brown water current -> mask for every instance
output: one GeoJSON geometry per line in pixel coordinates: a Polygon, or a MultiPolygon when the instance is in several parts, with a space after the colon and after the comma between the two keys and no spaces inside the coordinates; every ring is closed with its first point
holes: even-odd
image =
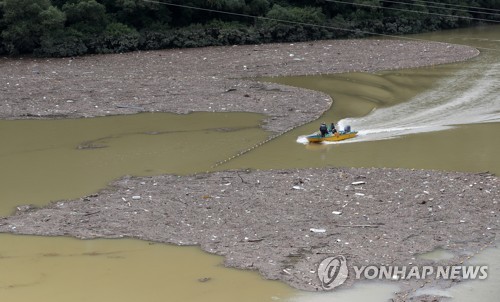
{"type": "MultiPolygon", "coordinates": [[[[221,166],[216,169],[253,168],[263,169],[338,166],[369,167],[394,167],[500,173],[499,107],[500,84],[500,26],[419,35],[414,37],[482,47],[482,54],[469,62],[408,70],[387,71],[374,74],[356,73],[333,75],[264,79],[269,81],[327,92],[334,98],[334,105],[321,119],[328,123],[333,121],[352,125],[362,135],[352,143],[321,145],[304,145],[297,141],[300,136],[317,130],[319,120],[297,128],[221,166]]],[[[187,174],[211,170],[214,164],[264,141],[270,135],[260,128],[264,115],[244,113],[196,113],[185,115],[149,113],[127,116],[66,120],[32,120],[0,121],[0,216],[8,215],[20,204],[44,205],[51,201],[75,198],[96,192],[112,180],[125,175],[187,174]]],[[[0,239],[0,301],[136,301],[140,299],[150,301],[268,301],[292,299],[296,301],[332,301],[333,295],[312,295],[300,293],[279,282],[265,281],[256,273],[223,268],[221,258],[203,253],[196,247],[177,247],[132,240],[96,240],[82,241],[69,238],[47,238],[1,234],[0,239]]],[[[339,294],[340,301],[369,300],[387,300],[396,289],[392,286],[364,284],[339,294]]],[[[498,253],[488,251],[480,261],[497,265],[498,253]]],[[[495,301],[499,293],[490,285],[483,301],[495,301]]],[[[461,296],[458,289],[449,296],[461,296]]]]}

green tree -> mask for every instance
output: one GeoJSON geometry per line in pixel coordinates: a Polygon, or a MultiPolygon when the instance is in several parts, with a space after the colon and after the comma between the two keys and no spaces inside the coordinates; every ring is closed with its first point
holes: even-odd
{"type": "Polygon", "coordinates": [[[4,13],[3,8],[4,4],[3,1],[0,1],[0,54],[5,54],[6,52],[5,45],[4,47],[3,39],[1,33],[4,31],[5,27],[4,21],[3,18],[4,13]]]}
{"type": "Polygon", "coordinates": [[[53,6],[49,6],[46,10],[43,10],[40,14],[40,24],[42,27],[44,34],[49,33],[55,31],[61,30],[64,28],[64,24],[66,20],[66,15],[61,11],[57,8],[53,6]]]}
{"type": "Polygon", "coordinates": [[[124,52],[136,50],[139,43],[140,36],[136,29],[131,28],[126,25],[121,23],[116,22],[114,23],[110,23],[102,34],[95,42],[95,52],[99,53],[103,53],[124,52]]]}
{"type": "Polygon", "coordinates": [[[271,10],[267,13],[267,17],[280,20],[284,20],[296,22],[315,24],[323,24],[325,20],[325,16],[322,12],[321,8],[315,7],[303,7],[305,8],[297,7],[283,7],[279,5],[274,5],[271,10]]]}
{"type": "Polygon", "coordinates": [[[5,0],[3,7],[3,20],[5,27],[1,35],[3,39],[3,43],[7,51],[12,54],[25,53],[29,53],[40,46],[41,37],[63,28],[65,17],[64,13],[52,6],[49,0],[5,0]]]}
{"type": "Polygon", "coordinates": [[[63,30],[54,31],[49,34],[42,36],[40,48],[36,49],[34,53],[39,56],[50,57],[60,57],[75,56],[82,55],[88,53],[88,48],[84,40],[84,35],[80,32],[71,28],[63,30]]]}
{"type": "Polygon", "coordinates": [[[171,13],[168,6],[157,3],[146,2],[142,0],[105,0],[104,3],[109,15],[118,22],[134,27],[139,30],[152,27],[157,27],[161,24],[167,28],[171,20],[171,13]]]}
{"type": "Polygon", "coordinates": [[[270,2],[267,0],[250,0],[252,1],[247,1],[248,13],[254,15],[262,16],[266,15],[269,11],[271,7],[270,2]]]}
{"type": "Polygon", "coordinates": [[[488,20],[500,21],[500,16],[489,10],[500,7],[500,0],[444,0],[439,2],[407,1],[357,0],[337,2],[326,0],[170,0],[170,3],[257,16],[265,16],[276,20],[264,20],[232,14],[166,5],[138,0],[0,0],[0,53],[32,53],[49,56],[64,56],[88,53],[119,52],[137,49],[155,49],[173,47],[197,47],[201,46],[313,40],[317,39],[361,37],[369,33],[392,34],[404,34],[474,25],[488,20]],[[322,28],[314,25],[329,25],[337,29],[322,28]],[[481,21],[462,17],[481,18],[481,21]]]}
{"type": "Polygon", "coordinates": [[[240,12],[244,9],[245,5],[245,1],[243,0],[207,0],[208,5],[213,8],[221,10],[237,11],[241,11],[240,12]]]}
{"type": "Polygon", "coordinates": [[[105,6],[93,0],[76,0],[68,2],[62,6],[62,11],[66,13],[67,19],[66,27],[67,26],[86,34],[94,34],[102,32],[105,28],[108,22],[107,21],[106,10],[105,6]]]}

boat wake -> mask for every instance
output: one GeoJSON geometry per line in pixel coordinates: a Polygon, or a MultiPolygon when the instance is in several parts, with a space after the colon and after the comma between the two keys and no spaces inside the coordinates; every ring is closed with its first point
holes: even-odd
{"type": "Polygon", "coordinates": [[[459,125],[492,122],[500,122],[500,63],[496,62],[493,63],[483,59],[475,68],[465,69],[438,84],[435,89],[419,95],[408,101],[391,107],[374,110],[365,117],[344,119],[339,122],[340,129],[348,125],[359,132],[357,138],[344,141],[342,143],[388,139],[411,134],[444,130],[459,125]]]}

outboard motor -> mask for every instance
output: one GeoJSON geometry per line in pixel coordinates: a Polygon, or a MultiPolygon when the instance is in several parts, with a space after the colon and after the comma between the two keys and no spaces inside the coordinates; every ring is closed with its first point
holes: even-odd
{"type": "Polygon", "coordinates": [[[344,130],[344,132],[349,133],[347,132],[351,132],[351,126],[349,125],[347,125],[344,130]]]}

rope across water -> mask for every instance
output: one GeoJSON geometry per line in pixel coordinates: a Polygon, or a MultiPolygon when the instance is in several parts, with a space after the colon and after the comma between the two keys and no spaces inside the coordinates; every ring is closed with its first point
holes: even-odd
{"type": "MultiPolygon", "coordinates": [[[[224,160],[216,162],[211,168],[213,169],[225,164],[232,160],[237,158],[261,146],[295,129],[311,122],[312,121],[306,121],[291,128],[285,131],[279,133],[267,138],[267,139],[256,144],[251,147],[241,151],[224,160]]],[[[332,102],[333,104],[333,99],[332,102]]]]}

